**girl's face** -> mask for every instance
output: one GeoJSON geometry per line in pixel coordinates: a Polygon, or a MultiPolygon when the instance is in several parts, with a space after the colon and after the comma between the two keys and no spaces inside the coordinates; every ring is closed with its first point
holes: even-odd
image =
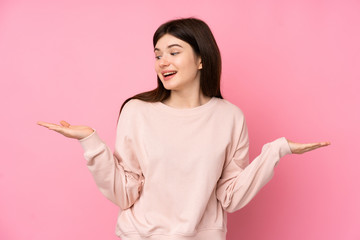
{"type": "Polygon", "coordinates": [[[158,76],[162,82],[165,88],[169,90],[183,90],[190,89],[193,87],[199,87],[200,83],[200,70],[202,67],[201,58],[196,55],[192,48],[190,44],[175,37],[169,34],[166,34],[160,38],[156,44],[154,51],[155,55],[155,70],[158,76]]]}

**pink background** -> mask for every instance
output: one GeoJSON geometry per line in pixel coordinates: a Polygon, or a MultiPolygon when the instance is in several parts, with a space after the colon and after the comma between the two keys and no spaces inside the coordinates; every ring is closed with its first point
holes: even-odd
{"type": "Polygon", "coordinates": [[[252,159],[257,156],[265,143],[284,136],[291,140],[301,142],[331,141],[332,145],[303,155],[288,155],[282,159],[276,169],[274,177],[245,208],[229,215],[228,239],[276,240],[281,239],[303,240],[328,239],[360,239],[360,208],[358,140],[360,116],[359,110],[360,70],[360,1],[339,0],[335,1],[213,1],[109,1],[2,1],[0,3],[0,42],[1,116],[0,219],[0,239],[47,239],[118,239],[114,233],[118,209],[101,195],[87,169],[80,144],[75,140],[69,139],[36,125],[37,120],[57,122],[63,119],[75,125],[79,124],[93,126],[113,150],[117,113],[124,100],[133,95],[156,87],[152,41],[152,35],[158,26],[171,18],[195,16],[205,20],[212,29],[221,51],[223,60],[222,91],[224,97],[240,107],[245,113],[249,129],[252,159]]]}

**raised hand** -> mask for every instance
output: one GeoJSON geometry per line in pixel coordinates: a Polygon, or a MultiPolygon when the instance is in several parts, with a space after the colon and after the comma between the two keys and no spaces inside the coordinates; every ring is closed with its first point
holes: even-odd
{"type": "Polygon", "coordinates": [[[65,136],[70,138],[74,138],[79,140],[88,136],[92,134],[94,131],[91,127],[85,126],[74,126],[65,121],[60,121],[60,125],[39,121],[37,124],[44,127],[57,132],[65,136]]]}
{"type": "Polygon", "coordinates": [[[296,143],[291,141],[287,139],[288,143],[293,154],[300,154],[317,149],[318,148],[330,145],[330,142],[326,142],[308,143],[304,144],[300,143],[296,143]]]}

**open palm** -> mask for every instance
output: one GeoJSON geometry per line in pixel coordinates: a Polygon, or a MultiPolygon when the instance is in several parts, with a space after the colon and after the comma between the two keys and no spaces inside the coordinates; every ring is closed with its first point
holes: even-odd
{"type": "Polygon", "coordinates": [[[91,127],[85,126],[74,126],[65,121],[60,121],[60,125],[40,121],[36,123],[39,125],[55,131],[65,136],[70,138],[74,138],[79,140],[88,136],[92,134],[94,131],[91,127]]]}
{"type": "Polygon", "coordinates": [[[290,147],[292,153],[295,154],[300,154],[317,149],[318,148],[330,145],[330,142],[326,142],[308,143],[305,144],[301,143],[296,143],[289,140],[287,140],[290,147]]]}

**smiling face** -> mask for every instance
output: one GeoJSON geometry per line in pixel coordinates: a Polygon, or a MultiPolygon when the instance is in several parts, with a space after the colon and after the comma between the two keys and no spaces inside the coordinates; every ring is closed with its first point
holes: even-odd
{"type": "Polygon", "coordinates": [[[160,38],[156,44],[154,51],[155,55],[155,70],[159,78],[162,82],[165,88],[169,90],[183,90],[190,89],[193,87],[199,87],[200,83],[200,70],[202,67],[201,58],[196,55],[192,48],[190,44],[175,37],[169,34],[166,34],[160,38]]]}

